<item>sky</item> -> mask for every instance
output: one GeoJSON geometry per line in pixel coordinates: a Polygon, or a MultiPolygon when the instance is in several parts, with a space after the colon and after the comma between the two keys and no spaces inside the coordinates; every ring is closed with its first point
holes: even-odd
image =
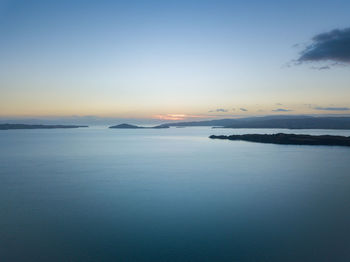
{"type": "Polygon", "coordinates": [[[350,1],[259,1],[211,1],[201,0],[155,1],[59,0],[0,0],[0,117],[47,117],[88,116],[172,120],[233,117],[254,115],[293,114],[350,114],[350,58],[349,51],[350,21],[349,17],[350,1]]]}

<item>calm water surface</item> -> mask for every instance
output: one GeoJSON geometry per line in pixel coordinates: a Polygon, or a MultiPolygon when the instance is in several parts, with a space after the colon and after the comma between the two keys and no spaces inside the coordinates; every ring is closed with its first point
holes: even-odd
{"type": "Polygon", "coordinates": [[[338,134],[350,136],[350,131],[314,130],[264,130],[192,128],[175,128],[160,130],[115,130],[95,127],[86,129],[24,130],[0,131],[0,261],[170,261],[293,261],[350,261],[350,148],[340,147],[279,145],[207,139],[210,134],[272,133],[280,132],[322,134],[338,134]]]}

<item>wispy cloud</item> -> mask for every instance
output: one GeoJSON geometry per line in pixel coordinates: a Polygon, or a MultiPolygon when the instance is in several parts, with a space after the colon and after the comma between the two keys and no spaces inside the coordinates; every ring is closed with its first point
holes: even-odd
{"type": "Polygon", "coordinates": [[[288,112],[293,111],[293,110],[281,108],[276,109],[272,110],[274,112],[288,112]]]}
{"type": "Polygon", "coordinates": [[[330,66],[324,66],[318,67],[314,66],[312,67],[311,68],[311,69],[322,70],[327,70],[331,68],[330,66]]]}
{"type": "Polygon", "coordinates": [[[348,107],[314,107],[315,110],[330,111],[350,111],[350,108],[348,107]]]}
{"type": "Polygon", "coordinates": [[[208,111],[211,112],[228,112],[228,110],[227,109],[219,108],[217,109],[208,111]]]}
{"type": "Polygon", "coordinates": [[[247,112],[248,110],[244,108],[240,108],[241,111],[247,112]]]}
{"type": "MultiPolygon", "coordinates": [[[[336,29],[329,32],[324,33],[316,35],[312,39],[312,43],[306,46],[302,52],[297,62],[301,63],[306,62],[331,61],[345,63],[350,63],[350,27],[345,29],[336,29]]],[[[330,68],[327,66],[316,68],[320,70],[328,69],[330,68]]]]}

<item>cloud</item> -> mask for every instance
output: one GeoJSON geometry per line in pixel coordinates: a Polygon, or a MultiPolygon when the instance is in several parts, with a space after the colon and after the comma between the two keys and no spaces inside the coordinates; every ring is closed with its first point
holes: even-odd
{"type": "Polygon", "coordinates": [[[350,108],[348,107],[314,107],[315,110],[331,111],[350,111],[350,108]]]}
{"type": "MultiPolygon", "coordinates": [[[[300,63],[307,62],[330,61],[345,63],[350,63],[350,27],[345,29],[336,29],[329,32],[324,33],[316,35],[312,39],[312,43],[305,48],[301,53],[301,57],[296,61],[300,63]]],[[[318,69],[329,69],[326,67],[322,67],[318,69]]]]}
{"type": "Polygon", "coordinates": [[[327,70],[331,68],[330,66],[322,66],[320,67],[311,67],[311,69],[322,70],[327,70]]]}
{"type": "Polygon", "coordinates": [[[227,109],[219,108],[215,110],[211,110],[208,112],[228,112],[228,110],[227,109]]]}
{"type": "Polygon", "coordinates": [[[278,106],[284,105],[280,103],[276,103],[275,105],[280,105],[278,106]]]}
{"type": "Polygon", "coordinates": [[[248,110],[244,108],[240,108],[240,110],[245,112],[248,111],[248,110]]]}
{"type": "Polygon", "coordinates": [[[303,106],[305,106],[309,108],[313,108],[315,106],[312,104],[303,104],[303,106]]]}
{"type": "Polygon", "coordinates": [[[280,108],[272,110],[274,112],[289,112],[294,110],[287,109],[280,108]]]}

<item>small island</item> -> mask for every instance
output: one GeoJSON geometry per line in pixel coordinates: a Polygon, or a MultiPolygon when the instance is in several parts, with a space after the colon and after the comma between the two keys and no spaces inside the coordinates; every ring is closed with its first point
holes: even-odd
{"type": "Polygon", "coordinates": [[[316,145],[339,146],[350,146],[350,137],[342,136],[323,135],[317,136],[316,135],[292,134],[279,133],[277,134],[255,134],[233,135],[226,136],[224,135],[212,135],[208,138],[215,139],[238,140],[253,142],[264,143],[280,144],[291,145],[316,145]]]}
{"type": "Polygon", "coordinates": [[[89,126],[77,125],[39,125],[21,124],[0,124],[0,130],[5,130],[24,129],[49,129],[68,128],[76,128],[87,127],[89,126]]]}
{"type": "Polygon", "coordinates": [[[114,129],[160,129],[169,128],[169,126],[167,125],[162,125],[151,127],[146,127],[138,126],[124,123],[122,124],[117,125],[108,127],[114,129]]]}

